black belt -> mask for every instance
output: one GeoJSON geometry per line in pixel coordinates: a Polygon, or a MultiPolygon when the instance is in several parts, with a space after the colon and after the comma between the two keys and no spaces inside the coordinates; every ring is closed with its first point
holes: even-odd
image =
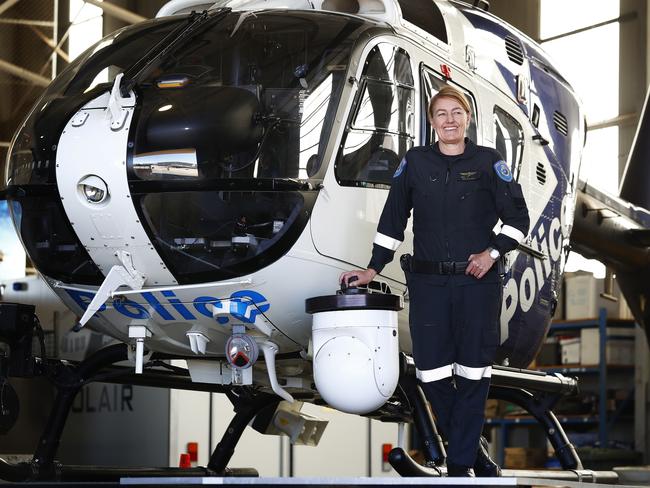
{"type": "Polygon", "coordinates": [[[447,275],[458,274],[465,274],[469,261],[464,261],[457,262],[451,261],[426,261],[414,259],[410,254],[403,254],[400,259],[400,263],[403,270],[415,273],[447,275]]]}

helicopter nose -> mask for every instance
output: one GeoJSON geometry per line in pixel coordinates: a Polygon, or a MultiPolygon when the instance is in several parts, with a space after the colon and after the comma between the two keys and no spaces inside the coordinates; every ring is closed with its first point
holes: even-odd
{"type": "Polygon", "coordinates": [[[166,268],[141,224],[140,218],[135,208],[128,184],[126,166],[129,130],[135,107],[135,98],[118,100],[117,106],[108,94],[103,94],[80,109],[67,123],[61,135],[56,163],[56,174],[58,189],[65,212],[76,234],[92,259],[105,276],[113,266],[125,266],[124,259],[141,275],[146,276],[146,285],[161,285],[178,284],[173,276],[166,268]]]}

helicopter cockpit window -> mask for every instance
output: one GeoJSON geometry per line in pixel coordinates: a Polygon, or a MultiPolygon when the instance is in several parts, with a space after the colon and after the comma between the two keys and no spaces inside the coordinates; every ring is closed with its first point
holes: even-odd
{"type": "Polygon", "coordinates": [[[351,46],[361,30],[368,28],[362,22],[319,13],[294,13],[288,15],[275,13],[262,14],[232,13],[214,27],[180,49],[141,85],[143,104],[138,120],[130,178],[136,180],[293,179],[305,180],[322,176],[321,162],[346,72],[351,46]]]}
{"type": "MultiPolygon", "coordinates": [[[[422,138],[426,145],[435,143],[437,139],[435,133],[428,120],[427,112],[429,103],[432,97],[437,94],[440,89],[448,83],[441,75],[427,68],[422,68],[422,83],[423,87],[422,112],[423,121],[422,125],[423,131],[422,138]]],[[[466,136],[475,143],[477,142],[477,113],[475,100],[471,94],[460,86],[454,84],[453,86],[463,92],[469,102],[472,109],[471,119],[466,131],[466,136]]]]}
{"type": "Polygon", "coordinates": [[[505,159],[510,167],[515,179],[518,179],[522,161],[524,140],[522,128],[518,122],[502,108],[495,106],[494,111],[495,143],[495,148],[505,159]]]}
{"type": "Polygon", "coordinates": [[[438,6],[430,0],[399,0],[399,4],[401,9],[404,20],[408,21],[446,43],[448,42],[447,32],[443,16],[438,6]]]}
{"type": "Polygon", "coordinates": [[[103,39],[83,53],[74,61],[74,76],[65,89],[65,95],[77,93],[87,93],[97,86],[106,83],[113,83],[116,76],[126,70],[139,59],[148,50],[168,34],[183,21],[179,18],[167,18],[154,22],[144,22],[128,29],[120,29],[103,39]]]}
{"type": "Polygon", "coordinates": [[[336,177],[342,185],[357,186],[390,185],[394,172],[408,149],[413,146],[414,134],[414,81],[409,57],[405,51],[387,43],[381,43],[373,48],[367,58],[361,78],[359,94],[355,102],[351,117],[336,164],[336,177]]]}

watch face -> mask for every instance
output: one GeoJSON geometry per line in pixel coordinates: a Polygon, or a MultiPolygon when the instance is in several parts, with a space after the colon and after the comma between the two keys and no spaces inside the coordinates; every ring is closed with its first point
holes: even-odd
{"type": "Polygon", "coordinates": [[[498,250],[494,249],[492,249],[489,254],[492,259],[496,259],[499,258],[500,254],[498,250]]]}

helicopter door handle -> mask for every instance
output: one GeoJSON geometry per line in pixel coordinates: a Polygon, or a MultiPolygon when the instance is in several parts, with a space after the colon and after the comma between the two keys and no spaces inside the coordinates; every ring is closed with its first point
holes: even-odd
{"type": "Polygon", "coordinates": [[[541,144],[539,145],[545,146],[549,144],[549,141],[542,136],[541,134],[537,133],[537,134],[532,137],[533,141],[537,141],[541,144]]]}

